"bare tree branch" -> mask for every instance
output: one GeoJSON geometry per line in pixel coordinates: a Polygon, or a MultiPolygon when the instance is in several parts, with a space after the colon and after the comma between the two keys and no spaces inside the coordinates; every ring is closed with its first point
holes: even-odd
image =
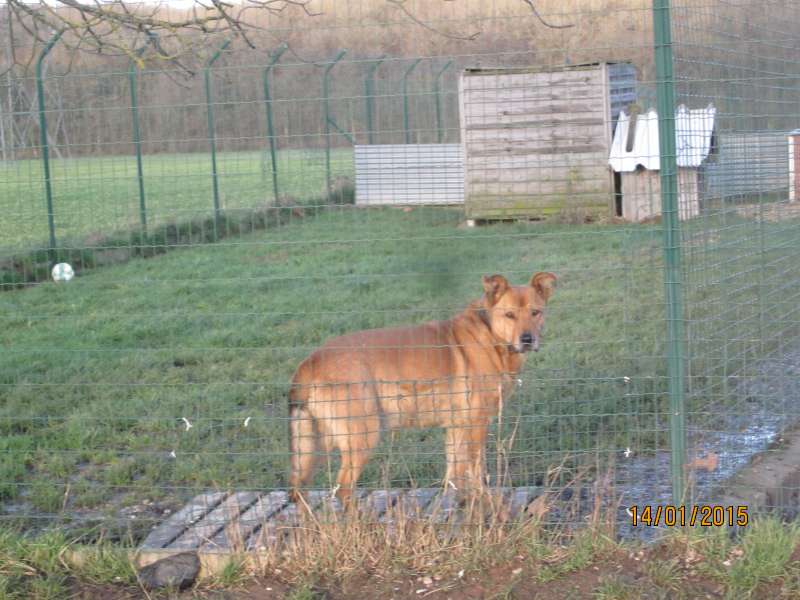
{"type": "Polygon", "coordinates": [[[574,24],[568,24],[558,25],[552,24],[544,20],[542,16],[541,16],[532,0],[521,0],[529,6],[531,10],[534,14],[541,24],[549,28],[556,29],[564,29],[574,27],[574,24]]]}
{"type": "Polygon", "coordinates": [[[452,39],[466,41],[472,41],[479,37],[480,33],[479,31],[465,36],[456,35],[447,33],[433,27],[418,18],[405,7],[405,0],[387,0],[388,3],[396,7],[400,10],[413,22],[427,30],[447,38],[452,39]]]}
{"type": "MultiPolygon", "coordinates": [[[[28,0],[6,0],[6,11],[35,42],[45,43],[55,31],[65,29],[69,33],[62,38],[62,44],[71,49],[111,55],[124,56],[138,60],[154,59],[175,62],[179,56],[194,54],[208,46],[207,36],[213,34],[231,35],[242,40],[249,48],[256,48],[257,42],[256,31],[266,31],[269,37],[288,38],[291,25],[276,35],[258,15],[284,16],[292,7],[311,19],[323,14],[313,9],[313,0],[194,0],[191,10],[183,10],[172,13],[162,5],[135,4],[132,0],[60,0],[35,4],[28,0]],[[144,38],[154,35],[158,42],[151,45],[148,56],[143,58],[134,54],[144,38]]],[[[400,11],[406,19],[438,36],[454,40],[473,41],[481,35],[481,31],[455,33],[444,30],[422,18],[409,8],[408,0],[384,0],[386,4],[400,11]]],[[[541,25],[553,29],[567,29],[575,24],[554,24],[544,19],[536,7],[535,0],[520,0],[527,5],[541,25]]],[[[315,62],[297,57],[290,45],[290,50],[301,62],[315,62]]],[[[288,43],[289,39],[278,39],[277,43],[288,43]]],[[[25,55],[22,60],[30,60],[30,55],[25,55]]],[[[447,0],[453,4],[460,0],[447,0]]]]}
{"type": "Polygon", "coordinates": [[[155,6],[133,5],[123,0],[108,2],[104,0],[58,0],[57,4],[48,3],[32,4],[27,0],[7,0],[7,7],[10,12],[34,40],[43,43],[57,30],[65,29],[73,35],[65,37],[63,43],[70,47],[93,51],[98,53],[131,55],[142,35],[156,34],[163,42],[153,47],[159,59],[173,60],[177,53],[174,49],[167,50],[167,46],[175,46],[186,52],[207,43],[200,37],[192,38],[192,34],[232,33],[251,47],[256,47],[248,32],[261,28],[244,18],[248,8],[275,15],[281,14],[289,7],[297,7],[310,17],[318,15],[310,7],[312,0],[245,0],[241,4],[220,0],[196,0],[191,13],[181,12],[176,19],[164,14],[163,7],[155,6]],[[166,39],[173,43],[165,45],[166,39]]]}
{"type": "Polygon", "coordinates": [[[231,4],[217,0],[211,0],[212,3],[217,10],[224,18],[230,29],[241,37],[248,46],[252,49],[256,48],[255,44],[250,40],[237,14],[236,17],[229,12],[233,9],[231,4]]]}

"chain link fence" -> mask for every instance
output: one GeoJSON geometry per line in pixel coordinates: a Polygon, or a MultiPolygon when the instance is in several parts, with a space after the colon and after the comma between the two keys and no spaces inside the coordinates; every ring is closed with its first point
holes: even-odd
{"type": "MultiPolygon", "coordinates": [[[[578,2],[462,2],[407,6],[366,0],[266,24],[257,51],[236,40],[208,36],[206,53],[163,65],[126,57],[72,56],[55,37],[51,47],[21,47],[29,65],[9,67],[0,78],[0,341],[0,516],[36,528],[55,522],[82,528],[135,529],[139,537],[193,497],[210,491],[271,493],[289,488],[288,396],[295,368],[332,337],[371,328],[407,326],[453,317],[487,293],[480,277],[497,273],[525,289],[537,271],[557,274],[539,353],[531,353],[486,416],[485,461],[488,485],[530,490],[531,499],[549,493],[552,522],[580,523],[600,508],[628,535],[626,507],[636,504],[730,500],[751,503],[762,484],[747,476],[750,459],[770,447],[778,458],[797,420],[797,301],[800,285],[794,130],[799,127],[797,6],[783,2],[578,2]],[[50,268],[65,261],[78,273],[68,282],[53,282],[50,268]],[[607,71],[613,65],[624,76],[616,88],[607,71]]],[[[393,429],[383,408],[377,426],[383,433],[357,483],[362,490],[436,489],[449,471],[447,437],[441,428],[393,429]]],[[[336,491],[340,458],[317,449],[320,465],[308,489],[336,491]]],[[[789,475],[760,504],[795,511],[789,475]]],[[[427,398],[415,391],[405,412],[418,413],[427,398]]],[[[453,408],[450,390],[431,405],[453,408]]],[[[381,380],[364,374],[348,383],[381,380]]]]}

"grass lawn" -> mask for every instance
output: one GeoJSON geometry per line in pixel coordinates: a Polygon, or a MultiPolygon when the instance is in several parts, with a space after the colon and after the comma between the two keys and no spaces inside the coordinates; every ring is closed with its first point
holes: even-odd
{"type": "MultiPolygon", "coordinates": [[[[183,499],[210,488],[264,489],[285,487],[287,474],[286,393],[291,373],[304,355],[330,336],[362,328],[412,323],[453,315],[481,293],[480,276],[504,272],[514,283],[525,283],[535,270],[552,270],[561,278],[550,307],[543,349],[526,364],[521,387],[506,407],[502,431],[496,431],[489,450],[513,437],[514,445],[506,455],[514,484],[538,484],[553,464],[599,463],[628,447],[640,454],[667,447],[667,427],[660,227],[619,225],[500,224],[474,229],[461,229],[459,209],[417,208],[411,211],[333,206],[273,229],[82,273],[69,284],[46,283],[0,294],[0,501],[48,515],[159,498],[183,499]]],[[[765,305],[751,290],[780,278],[797,282],[795,262],[785,260],[790,248],[795,248],[796,226],[784,223],[764,224],[769,242],[760,252],[751,221],[730,219],[725,227],[707,221],[687,228],[687,240],[694,241],[693,226],[705,237],[687,251],[693,324],[710,348],[720,319],[734,306],[743,340],[754,340],[753,322],[765,305]]],[[[361,480],[364,485],[433,485],[444,473],[441,431],[407,431],[389,437],[361,480]]],[[[742,358],[732,344],[730,357],[712,356],[707,367],[691,372],[697,390],[706,376],[742,358]]],[[[321,469],[317,484],[330,486],[330,470],[321,469]]],[[[770,299],[767,308],[792,298],[770,299]]]]}
{"type": "MultiPolygon", "coordinates": [[[[459,229],[459,209],[362,210],[342,206],[281,227],[212,245],[180,250],[158,257],[86,272],[65,286],[48,283],[0,295],[2,358],[0,362],[0,498],[31,501],[40,512],[60,511],[68,485],[68,506],[95,506],[122,496],[186,495],[211,487],[273,488],[286,485],[286,390],[291,373],[303,356],[327,337],[360,328],[409,323],[451,316],[481,293],[480,275],[499,271],[520,284],[536,270],[552,270],[560,276],[560,287],[553,299],[543,351],[533,357],[524,375],[525,384],[507,409],[505,437],[518,425],[510,467],[518,483],[535,481],[561,453],[633,444],[644,434],[651,446],[661,373],[651,370],[638,376],[630,368],[633,357],[658,357],[662,322],[659,316],[660,272],[651,268],[661,253],[651,236],[658,230],[637,227],[504,224],[471,230],[459,229]],[[634,405],[622,377],[633,375],[633,387],[647,400],[634,405]],[[635,338],[624,333],[635,326],[635,338]],[[638,295],[623,301],[635,288],[638,295]]],[[[396,485],[429,484],[442,474],[441,435],[436,431],[400,433],[363,477],[368,485],[387,479],[396,485]]]]}
{"type": "MultiPolygon", "coordinates": [[[[51,160],[54,220],[57,242],[82,248],[88,241],[140,225],[140,202],[135,156],[110,156],[51,160]]],[[[210,214],[213,210],[211,158],[209,154],[144,155],[143,168],[148,226],[170,221],[179,221],[210,214]]],[[[0,164],[0,255],[7,255],[26,249],[45,247],[48,237],[47,210],[42,162],[38,160],[21,160],[0,164]]],[[[217,155],[220,207],[229,210],[252,208],[274,201],[271,165],[265,152],[224,152],[217,155]]],[[[277,155],[279,193],[303,204],[324,196],[326,184],[324,152],[316,150],[283,150],[277,155]]],[[[334,149],[331,164],[332,175],[353,177],[352,149],[334,149]]]]}

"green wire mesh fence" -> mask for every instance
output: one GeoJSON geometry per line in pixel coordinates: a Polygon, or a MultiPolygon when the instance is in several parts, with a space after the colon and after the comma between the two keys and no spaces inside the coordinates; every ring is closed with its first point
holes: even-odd
{"type": "MultiPolygon", "coordinates": [[[[73,57],[63,41],[24,47],[39,70],[10,64],[0,80],[0,341],[0,506],[2,519],[40,526],[53,521],[118,526],[134,506],[145,531],[190,498],[213,490],[271,492],[289,487],[288,402],[292,374],[305,357],[331,337],[370,328],[411,325],[451,317],[485,294],[480,276],[499,273],[521,286],[537,271],[558,275],[540,348],[511,379],[513,392],[495,408],[485,442],[488,485],[523,487],[553,497],[552,521],[580,523],[601,504],[623,530],[631,504],[723,501],[757,504],[749,461],[779,458],[797,420],[797,297],[800,292],[796,150],[800,120],[800,13],[791,3],[711,0],[704,2],[541,2],[447,3],[445,10],[417,3],[409,17],[376,0],[362,0],[361,11],[330,8],[303,19],[293,35],[279,21],[267,23],[257,51],[222,37],[208,36],[207,54],[165,64],[125,57],[73,57]],[[66,261],[78,272],[71,282],[54,282],[50,269],[66,261]]],[[[362,489],[408,489],[440,486],[446,469],[445,434],[438,428],[386,430],[358,482],[362,489]]],[[[787,475],[760,503],[793,514],[791,479],[787,475]]],[[[322,459],[311,488],[335,490],[338,457],[322,459]]]]}
{"type": "Polygon", "coordinates": [[[797,507],[790,499],[797,489],[785,473],[757,484],[755,471],[770,468],[790,455],[775,448],[781,439],[792,440],[789,432],[798,419],[793,397],[797,397],[797,330],[796,301],[799,289],[794,265],[797,246],[796,171],[792,161],[797,123],[798,40],[792,29],[798,17],[797,6],[790,3],[769,3],[756,13],[748,3],[719,3],[697,6],[687,2],[673,5],[675,100],[696,106],[713,105],[716,109],[712,157],[699,180],[702,212],[682,228],[681,248],[685,286],[687,442],[697,455],[708,455],[720,465],[695,477],[699,482],[711,478],[721,481],[735,472],[734,496],[752,499],[763,492],[760,503],[793,515],[797,507]],[[775,452],[766,454],[766,465],[750,466],[753,453],[771,444],[775,452]]]}

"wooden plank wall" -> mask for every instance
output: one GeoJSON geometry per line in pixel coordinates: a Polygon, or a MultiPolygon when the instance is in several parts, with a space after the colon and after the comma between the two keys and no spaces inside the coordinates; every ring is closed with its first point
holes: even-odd
{"type": "MultiPolygon", "coordinates": [[[[621,174],[622,200],[623,204],[622,215],[625,220],[632,222],[641,222],[661,215],[661,192],[660,171],[640,168],[633,172],[625,172],[621,174]]],[[[700,203],[699,185],[699,178],[700,170],[696,168],[682,168],[678,168],[678,212],[680,220],[686,220],[698,216],[700,203]]]]}
{"type": "Polygon", "coordinates": [[[465,72],[460,79],[461,129],[465,160],[467,218],[476,219],[539,217],[579,208],[589,214],[609,214],[613,206],[613,177],[607,164],[611,138],[608,77],[605,65],[551,72],[465,72]]]}

